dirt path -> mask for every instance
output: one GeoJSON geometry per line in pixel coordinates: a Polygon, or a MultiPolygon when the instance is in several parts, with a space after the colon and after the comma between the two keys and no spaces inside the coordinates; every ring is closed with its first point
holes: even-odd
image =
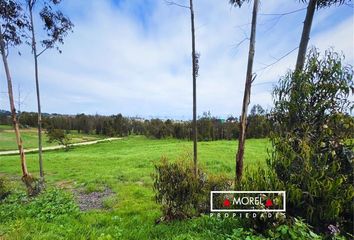
{"type": "MultiPolygon", "coordinates": [[[[105,139],[97,140],[84,142],[71,144],[70,146],[76,146],[89,145],[96,144],[100,142],[119,140],[123,138],[107,138],[105,139]]],[[[11,150],[9,151],[0,151],[0,156],[3,155],[13,155],[18,154],[18,150],[11,150]]],[[[43,151],[53,150],[60,149],[64,148],[64,146],[60,145],[57,146],[43,147],[42,150],[43,151]]],[[[33,148],[35,149],[25,149],[25,153],[30,153],[37,152],[38,150],[38,148],[33,148]]]]}

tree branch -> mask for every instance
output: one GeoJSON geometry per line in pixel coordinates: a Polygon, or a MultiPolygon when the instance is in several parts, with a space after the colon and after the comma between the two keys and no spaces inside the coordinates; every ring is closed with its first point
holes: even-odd
{"type": "Polygon", "coordinates": [[[269,16],[283,16],[291,14],[302,11],[308,8],[306,7],[299,9],[288,12],[282,13],[261,13],[258,15],[269,16]]]}
{"type": "Polygon", "coordinates": [[[288,52],[284,55],[279,58],[272,57],[277,60],[271,63],[272,64],[264,65],[266,66],[257,70],[256,71],[256,72],[264,70],[274,65],[279,62],[286,57],[299,48],[300,47],[297,47],[288,52]]]}
{"type": "Polygon", "coordinates": [[[236,49],[241,45],[243,45],[241,44],[248,40],[250,39],[247,37],[243,39],[236,44],[234,48],[236,49]]]}
{"type": "Polygon", "coordinates": [[[237,49],[241,44],[250,39],[246,31],[240,26],[235,26],[238,28],[243,32],[244,36],[244,38],[237,43],[234,48],[237,49]]]}
{"type": "Polygon", "coordinates": [[[258,15],[269,16],[277,16],[266,21],[274,21],[274,25],[273,23],[272,26],[265,30],[264,33],[268,32],[269,31],[275,27],[279,22],[281,18],[287,15],[302,11],[308,8],[305,8],[307,7],[299,9],[293,11],[282,13],[268,13],[260,14],[258,15]]]}
{"type": "Polygon", "coordinates": [[[180,4],[172,1],[164,0],[165,3],[170,6],[175,5],[173,6],[178,6],[178,7],[190,9],[190,7],[185,5],[180,4]]]}
{"type": "Polygon", "coordinates": [[[257,74],[255,73],[253,73],[252,80],[251,79],[251,83],[252,85],[255,80],[257,76],[257,74]]]}
{"type": "Polygon", "coordinates": [[[40,53],[35,56],[38,57],[42,54],[51,47],[47,47],[43,49],[40,53]]]}

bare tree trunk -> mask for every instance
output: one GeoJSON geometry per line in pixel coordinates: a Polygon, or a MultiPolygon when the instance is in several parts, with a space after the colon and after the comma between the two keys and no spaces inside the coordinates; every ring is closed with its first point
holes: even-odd
{"type": "MultiPolygon", "coordinates": [[[[317,2],[317,0],[310,0],[308,5],[305,19],[301,38],[299,46],[299,48],[295,70],[297,72],[302,71],[305,63],[306,58],[306,54],[309,41],[312,24],[313,19],[316,8],[317,2]]],[[[294,123],[295,122],[297,121],[297,113],[293,111],[290,111],[289,114],[290,122],[294,123]]],[[[299,85],[295,84],[291,92],[290,98],[294,98],[296,96],[294,95],[297,91],[298,86],[299,85]]]]}
{"type": "Polygon", "coordinates": [[[15,106],[13,94],[12,83],[10,72],[8,64],[7,57],[5,51],[5,45],[2,32],[1,31],[1,26],[0,29],[0,48],[6,76],[7,80],[8,90],[9,99],[13,125],[16,137],[16,140],[21,160],[21,166],[23,178],[22,178],[24,181],[30,176],[27,169],[25,153],[23,147],[22,139],[21,139],[19,127],[17,119],[15,106]]]}
{"type": "Polygon", "coordinates": [[[243,102],[242,111],[240,122],[240,131],[239,136],[238,149],[236,157],[236,166],[235,187],[237,182],[241,180],[243,171],[243,165],[244,153],[246,133],[247,123],[247,116],[248,108],[250,101],[251,87],[253,79],[253,63],[255,51],[256,26],[257,22],[257,16],[258,10],[259,0],[254,0],[251,33],[249,50],[247,72],[245,86],[243,102]]]}
{"type": "Polygon", "coordinates": [[[309,5],[308,3],[307,11],[304,23],[303,30],[300,43],[299,45],[299,49],[297,59],[296,66],[295,70],[302,70],[305,62],[306,55],[308,44],[310,37],[310,35],[312,24],[313,19],[317,3],[317,0],[310,0],[309,5]]]}
{"type": "Polygon", "coordinates": [[[193,122],[192,126],[193,132],[193,149],[194,171],[196,177],[198,172],[197,159],[197,126],[196,99],[196,89],[197,61],[196,57],[197,59],[195,48],[195,32],[194,19],[193,0],[190,0],[190,6],[191,24],[192,44],[192,61],[193,81],[193,122]]]}
{"type": "Polygon", "coordinates": [[[42,119],[41,112],[40,91],[39,85],[38,66],[38,59],[36,43],[33,16],[33,8],[31,4],[29,2],[30,18],[32,37],[32,49],[34,58],[35,68],[35,72],[36,92],[37,98],[38,118],[38,155],[39,159],[40,177],[40,182],[42,186],[44,182],[43,162],[42,161],[42,119]]]}

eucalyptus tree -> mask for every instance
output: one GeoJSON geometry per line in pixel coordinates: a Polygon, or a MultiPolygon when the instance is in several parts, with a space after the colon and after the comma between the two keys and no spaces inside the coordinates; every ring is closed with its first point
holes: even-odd
{"type": "Polygon", "coordinates": [[[61,11],[55,9],[57,5],[61,3],[61,0],[25,0],[29,13],[29,27],[31,42],[30,40],[30,45],[32,50],[32,54],[34,59],[34,66],[36,90],[37,103],[38,115],[38,149],[40,176],[42,185],[44,180],[44,175],[42,159],[42,115],[41,110],[40,89],[39,80],[38,59],[46,50],[50,49],[55,48],[61,53],[61,51],[58,45],[64,43],[64,38],[68,33],[68,32],[72,31],[73,25],[69,18],[64,15],[61,11]],[[40,43],[42,49],[38,49],[39,47],[36,40],[36,28],[35,11],[37,6],[42,7],[39,11],[39,16],[41,20],[41,23],[46,34],[46,38],[41,40],[40,43]]]}
{"type": "MultiPolygon", "coordinates": [[[[248,108],[250,103],[251,87],[255,77],[253,73],[253,66],[255,51],[255,43],[256,33],[257,17],[259,4],[259,0],[254,0],[253,10],[252,15],[251,32],[249,49],[247,70],[246,77],[244,95],[243,100],[241,117],[240,122],[240,129],[237,153],[236,156],[236,162],[235,183],[235,187],[237,182],[241,180],[243,172],[243,164],[245,144],[246,135],[247,127],[247,116],[248,108]]],[[[231,5],[241,7],[246,0],[229,0],[231,5]]]]}
{"type": "Polygon", "coordinates": [[[199,60],[200,54],[196,52],[195,35],[195,28],[194,13],[193,0],[189,0],[189,6],[184,5],[171,1],[165,0],[165,2],[169,5],[173,5],[184,8],[189,9],[190,13],[191,23],[191,28],[192,50],[192,68],[193,90],[193,115],[192,128],[193,150],[194,173],[196,177],[198,173],[198,162],[197,141],[198,137],[197,136],[197,110],[196,87],[196,80],[198,76],[199,68],[199,60]]]}
{"type": "Polygon", "coordinates": [[[197,175],[198,170],[197,157],[197,117],[196,88],[196,79],[198,74],[199,66],[198,61],[199,63],[199,55],[196,51],[195,46],[195,34],[194,15],[193,0],[190,0],[190,5],[189,5],[191,20],[191,24],[192,46],[192,67],[193,89],[193,122],[192,126],[193,132],[193,148],[194,172],[196,177],[197,175]]]}
{"type": "MultiPolygon", "coordinates": [[[[299,48],[295,68],[296,72],[300,73],[303,69],[305,63],[307,50],[314,16],[316,10],[321,8],[330,7],[333,5],[341,5],[346,2],[350,2],[352,0],[299,0],[302,2],[308,2],[307,10],[304,22],[301,38],[299,45],[299,48]]],[[[296,112],[290,110],[290,119],[291,123],[295,124],[296,120],[296,112]]],[[[293,93],[289,97],[294,98],[298,87],[298,83],[294,82],[294,87],[292,90],[293,93]]]]}
{"type": "Polygon", "coordinates": [[[295,69],[300,71],[302,70],[305,63],[305,59],[308,46],[308,43],[310,38],[310,34],[312,26],[312,23],[316,8],[318,9],[332,6],[333,5],[341,5],[345,3],[345,2],[349,2],[352,0],[299,0],[303,2],[308,2],[307,10],[304,22],[304,24],[301,37],[295,69]]]}
{"type": "Polygon", "coordinates": [[[13,125],[21,161],[22,176],[22,180],[25,184],[29,195],[34,194],[35,186],[33,186],[34,180],[32,176],[28,171],[26,162],[26,158],[24,150],[21,136],[15,107],[13,91],[11,74],[8,61],[8,56],[10,48],[20,45],[25,37],[24,29],[29,25],[27,19],[24,14],[23,9],[19,3],[13,0],[0,0],[0,49],[6,77],[7,81],[9,101],[10,105],[11,115],[13,125]]]}

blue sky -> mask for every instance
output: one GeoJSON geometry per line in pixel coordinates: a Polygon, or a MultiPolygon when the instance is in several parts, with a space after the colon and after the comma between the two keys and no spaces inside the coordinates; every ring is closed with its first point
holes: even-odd
{"type": "MultiPolygon", "coordinates": [[[[123,114],[129,116],[156,117],[169,117],[183,119],[190,119],[192,115],[191,43],[189,13],[186,9],[166,5],[163,0],[78,0],[72,1],[64,0],[62,8],[75,24],[74,32],[67,37],[62,47],[63,53],[59,54],[53,50],[48,51],[40,57],[40,76],[43,111],[52,113],[123,114]]],[[[197,51],[201,54],[199,76],[197,80],[198,115],[207,110],[217,116],[240,115],[247,61],[248,45],[247,40],[237,47],[237,43],[243,40],[249,34],[252,4],[246,4],[240,9],[231,7],[227,1],[203,0],[195,0],[196,42],[197,51]]],[[[272,105],[271,92],[272,87],[287,70],[294,67],[296,58],[296,50],[271,67],[264,69],[264,66],[273,62],[298,46],[304,18],[306,6],[298,1],[280,0],[261,1],[257,33],[254,71],[258,74],[251,95],[251,105],[260,104],[265,108],[270,109],[272,105]],[[298,9],[304,9],[282,17],[262,14],[291,12],[298,9]]],[[[354,29],[353,6],[343,6],[317,10],[315,15],[310,44],[319,48],[322,52],[330,47],[345,53],[347,63],[354,64],[354,29]]],[[[10,65],[13,76],[15,95],[18,103],[18,88],[21,93],[21,111],[36,111],[33,64],[29,49],[25,47],[11,50],[10,65]],[[22,56],[17,55],[17,50],[21,50],[22,56]]],[[[8,101],[4,73],[1,67],[0,92],[0,109],[8,109],[8,101]]],[[[179,0],[180,4],[188,4],[188,0],[179,0]]],[[[39,37],[44,33],[38,32],[39,37]]]]}

